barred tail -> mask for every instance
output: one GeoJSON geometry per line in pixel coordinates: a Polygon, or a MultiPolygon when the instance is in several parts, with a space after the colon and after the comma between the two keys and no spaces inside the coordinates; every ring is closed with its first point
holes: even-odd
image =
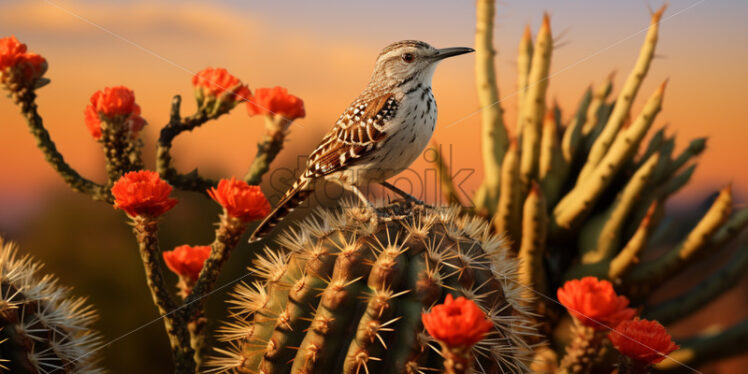
{"type": "Polygon", "coordinates": [[[260,223],[251,236],[249,240],[250,243],[258,241],[272,232],[273,228],[298,206],[302,204],[309,195],[313,192],[312,188],[313,184],[311,179],[301,177],[293,185],[284,195],[274,210],[260,223]]]}

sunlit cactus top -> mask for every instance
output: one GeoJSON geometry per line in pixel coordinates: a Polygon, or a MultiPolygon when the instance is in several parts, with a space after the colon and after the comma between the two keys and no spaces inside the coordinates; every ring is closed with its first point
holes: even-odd
{"type": "Polygon", "coordinates": [[[479,218],[460,214],[457,208],[432,208],[398,202],[378,210],[378,219],[372,219],[372,211],[345,201],[341,210],[318,210],[315,217],[284,231],[279,241],[255,260],[250,270],[257,274],[258,282],[238,286],[230,303],[234,307],[233,320],[219,330],[219,339],[230,343],[228,347],[221,347],[209,364],[215,372],[270,373],[282,372],[357,373],[438,372],[459,360],[463,367],[474,367],[477,373],[525,373],[530,359],[530,337],[537,332],[526,308],[516,273],[517,265],[501,238],[491,235],[488,223],[479,218]],[[440,352],[439,341],[454,345],[461,354],[457,357],[440,352]]]}

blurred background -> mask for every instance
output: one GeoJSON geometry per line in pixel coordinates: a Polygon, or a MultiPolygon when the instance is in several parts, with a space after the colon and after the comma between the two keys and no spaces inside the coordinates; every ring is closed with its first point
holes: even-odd
{"type": "MultiPolygon", "coordinates": [[[[299,157],[308,154],[342,111],[367,83],[377,52],[392,41],[418,38],[438,47],[473,45],[475,8],[473,2],[441,0],[354,2],[340,0],[251,2],[232,0],[204,2],[182,1],[3,1],[0,16],[0,37],[12,35],[48,59],[51,84],[40,91],[38,102],[48,130],[68,162],[86,177],[104,181],[104,163],[99,145],[91,138],[83,122],[83,110],[93,92],[107,86],[125,85],[133,89],[148,125],[144,132],[147,165],[153,166],[154,140],[167,118],[172,95],[184,95],[183,115],[193,112],[191,75],[207,66],[224,67],[253,88],[280,85],[305,100],[308,117],[294,123],[285,148],[272,167],[296,169],[299,157]]],[[[123,213],[69,190],[43,159],[16,108],[8,99],[0,99],[0,235],[20,243],[22,253],[31,253],[81,295],[87,295],[103,317],[98,325],[108,341],[119,337],[157,317],[144,281],[141,263],[123,213]]],[[[740,205],[748,195],[746,88],[748,84],[748,24],[744,23],[748,3],[737,0],[671,0],[662,25],[656,58],[639,96],[645,99],[663,79],[670,79],[663,108],[655,125],[678,135],[677,152],[693,137],[708,136],[708,145],[690,185],[672,200],[667,214],[687,222],[694,219],[712,192],[731,182],[740,205]]],[[[498,6],[496,41],[500,94],[510,132],[515,133],[516,49],[525,24],[537,29],[544,10],[549,12],[559,48],[554,51],[549,93],[565,110],[563,118],[568,120],[587,86],[601,82],[616,70],[614,95],[632,66],[650,19],[650,8],[660,7],[660,2],[597,0],[550,1],[502,0],[498,6]]],[[[479,107],[475,90],[471,55],[443,62],[433,80],[440,113],[434,140],[442,144],[453,169],[475,170],[461,186],[470,194],[482,180],[479,143],[479,107]]],[[[197,167],[210,177],[245,175],[263,128],[262,118],[249,118],[241,106],[229,115],[177,138],[173,152],[177,168],[185,172],[197,167]]],[[[160,321],[114,342],[102,352],[104,365],[114,372],[160,373],[170,371],[168,344],[160,321]]],[[[211,241],[219,207],[198,194],[179,193],[180,203],[165,219],[160,239],[164,250],[182,244],[206,244],[211,241]]],[[[674,336],[738,321],[748,306],[748,279],[701,312],[674,326],[674,336]]],[[[218,282],[223,285],[243,275],[251,260],[249,245],[242,240],[218,282]]],[[[707,266],[718,267],[720,259],[710,259],[698,273],[684,274],[669,289],[676,292],[694,284],[707,266]]],[[[705,368],[712,373],[739,372],[748,362],[741,356],[705,368]]],[[[215,322],[224,314],[227,288],[211,297],[210,314],[215,322]]],[[[276,202],[280,183],[262,185],[272,202],[276,202]]],[[[431,166],[422,158],[412,168],[418,175],[431,166]]]]}

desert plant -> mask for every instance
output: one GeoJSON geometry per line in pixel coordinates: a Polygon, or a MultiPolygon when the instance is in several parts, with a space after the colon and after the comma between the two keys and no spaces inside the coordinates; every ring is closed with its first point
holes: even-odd
{"type": "MultiPolygon", "coordinates": [[[[543,331],[550,336],[565,336],[569,325],[558,309],[552,292],[566,280],[591,276],[609,280],[636,304],[642,306],[644,316],[669,324],[689,315],[736,283],[748,267],[748,251],[742,246],[725,268],[692,290],[658,305],[647,305],[647,297],[667,280],[679,273],[701,256],[716,253],[729,244],[748,224],[748,208],[733,212],[731,185],[722,189],[696,227],[676,229],[687,233],[680,242],[651,261],[641,263],[637,260],[644,252],[661,250],[652,238],[667,229],[661,224],[666,200],[689,181],[695,167],[694,159],[705,149],[706,138],[694,139],[681,154],[673,155],[674,138],[660,129],[643,148],[641,144],[662,106],[666,82],[662,83],[649,97],[638,115],[631,115],[631,108],[654,57],[663,7],[654,13],[638,58],[616,99],[608,99],[613,91],[612,75],[597,89],[590,88],[583,94],[578,108],[565,120],[557,105],[547,105],[546,92],[551,77],[549,67],[554,46],[549,15],[545,16],[533,44],[531,31],[527,28],[519,45],[517,89],[517,134],[508,136],[493,68],[494,53],[492,39],[495,8],[493,0],[477,1],[476,65],[476,83],[483,108],[482,135],[485,178],[473,199],[464,209],[478,213],[491,220],[496,232],[504,235],[522,264],[518,278],[532,293],[542,295],[532,309],[542,315],[543,331]]],[[[709,337],[709,343],[699,338],[678,339],[682,348],[672,354],[679,360],[664,360],[658,368],[675,368],[745,351],[733,345],[748,336],[746,322],[709,337]]],[[[438,159],[445,199],[456,201],[447,165],[438,159]]],[[[547,359],[549,351],[538,351],[538,361],[553,362],[549,370],[556,370],[557,359],[547,359]]],[[[565,342],[559,341],[556,349],[559,357],[565,342]]]]}
{"type": "Polygon", "coordinates": [[[253,94],[245,84],[222,68],[206,68],[193,76],[197,112],[184,118],[180,112],[181,98],[177,94],[172,102],[169,122],[162,129],[158,140],[155,164],[157,172],[147,171],[142,156],[143,143],[139,135],[146,124],[133,91],[124,86],[108,87],[94,93],[85,109],[84,122],[93,139],[101,144],[106,164],[106,182],[98,183],[85,178],[66,162],[45,128],[36,103],[37,90],[51,82],[45,76],[48,62],[41,56],[31,52],[14,37],[0,38],[0,83],[19,108],[46,159],[72,189],[86,194],[95,200],[104,201],[127,213],[130,219],[143,263],[148,285],[170,340],[176,372],[191,373],[198,370],[203,356],[205,329],[205,297],[212,291],[221,268],[249,223],[264,216],[271,207],[258,185],[281,149],[289,127],[294,120],[305,116],[303,101],[287,92],[285,88],[257,88],[253,94]],[[265,117],[265,134],[258,145],[258,151],[245,177],[213,181],[198,174],[196,170],[184,175],[175,169],[170,151],[175,137],[227,114],[242,103],[246,104],[250,116],[259,115],[265,117]],[[178,202],[170,196],[173,186],[185,190],[201,192],[224,207],[216,231],[216,237],[206,257],[206,252],[162,252],[158,243],[158,220],[178,202]],[[162,270],[162,255],[180,278],[177,299],[165,283],[162,270]],[[192,270],[196,261],[200,266],[196,275],[192,270]]]}
{"type": "MultiPolygon", "coordinates": [[[[516,373],[526,372],[531,357],[530,338],[536,334],[533,320],[528,312],[529,299],[525,297],[516,279],[518,265],[501,239],[489,234],[491,226],[483,219],[460,215],[457,208],[433,208],[397,203],[380,209],[376,218],[368,209],[347,204],[337,211],[320,210],[295,228],[285,230],[279,239],[277,249],[267,247],[251,268],[259,277],[256,282],[239,284],[229,302],[235,318],[220,329],[219,339],[230,343],[212,362],[215,371],[234,371],[250,373],[418,373],[442,370],[449,372],[516,373]],[[474,301],[490,318],[490,332],[465,354],[475,371],[452,371],[449,350],[440,349],[435,338],[425,332],[420,315],[451,295],[462,296],[474,301]]],[[[444,326],[451,331],[456,326],[444,326]]]]}
{"type": "Polygon", "coordinates": [[[104,372],[97,366],[98,357],[95,353],[101,348],[101,336],[91,328],[97,318],[97,314],[84,298],[73,297],[69,288],[60,285],[57,279],[52,276],[40,274],[42,265],[28,256],[19,257],[15,246],[0,239],[0,371],[22,374],[53,373],[70,373],[91,374],[104,372]]]}
{"type": "MultiPolygon", "coordinates": [[[[442,370],[448,373],[550,372],[642,372],[693,365],[744,351],[748,328],[745,321],[717,334],[672,341],[662,325],[636,317],[655,319],[667,324],[685,317],[735,284],[748,267],[748,251],[741,247],[730,263],[693,290],[658,305],[647,305],[647,296],[707,252],[714,253],[727,246],[748,224],[748,208],[734,212],[730,185],[722,189],[698,224],[679,243],[652,261],[639,263],[642,253],[659,249],[655,239],[666,229],[662,222],[665,201],[688,182],[707,140],[695,139],[681,154],[673,156],[674,138],[660,129],[643,148],[642,144],[664,102],[665,82],[650,95],[639,115],[631,116],[631,108],[654,56],[663,8],[654,13],[638,59],[614,101],[612,75],[598,89],[588,88],[571,118],[546,100],[554,44],[549,15],[545,16],[534,41],[529,27],[519,43],[517,133],[509,135],[496,82],[493,42],[494,0],[477,0],[476,81],[481,105],[484,179],[470,206],[443,208],[397,203],[373,212],[347,203],[338,211],[319,210],[316,217],[284,231],[277,245],[268,246],[251,267],[257,281],[237,286],[231,303],[235,318],[218,331],[229,346],[218,349],[210,370],[255,373],[399,372],[418,373],[442,370]]],[[[0,39],[0,83],[19,108],[46,159],[71,188],[126,212],[132,225],[151,295],[166,328],[177,373],[195,373],[205,357],[205,298],[212,293],[218,274],[250,222],[268,213],[270,207],[258,185],[280,151],[291,122],[305,115],[303,102],[280,87],[252,90],[224,69],[207,68],[193,76],[197,112],[183,118],[178,94],[172,101],[169,122],[161,129],[156,147],[155,171],[145,171],[140,133],[145,124],[133,91],[121,85],[95,92],[86,108],[85,125],[104,151],[107,179],[99,184],[83,177],[63,159],[46,129],[36,104],[37,90],[49,83],[46,60],[12,37],[0,39]],[[174,168],[171,149],[175,137],[224,116],[244,102],[250,115],[263,115],[266,131],[245,177],[213,181],[196,172],[182,173],[174,168]],[[173,188],[204,193],[223,207],[211,246],[184,245],[163,253],[158,242],[159,220],[178,202],[170,196],[173,188]],[[164,281],[161,259],[179,276],[178,295],[164,281]]],[[[86,351],[94,351],[95,334],[88,332],[92,315],[79,301],[63,301],[50,278],[30,282],[37,266],[4,253],[0,259],[17,269],[1,274],[6,302],[2,335],[9,337],[0,347],[14,361],[2,364],[14,370],[34,372],[29,360],[46,366],[48,353],[60,349],[71,356],[49,358],[66,368],[78,365],[89,371],[86,351]],[[69,341],[37,336],[58,330],[37,326],[60,318],[41,306],[64,308],[78,318],[69,341]],[[25,289],[6,287],[6,280],[20,280],[25,289]],[[41,291],[53,293],[49,298],[37,297],[41,291]]],[[[442,157],[436,157],[441,186],[451,204],[460,202],[442,157]]]]}

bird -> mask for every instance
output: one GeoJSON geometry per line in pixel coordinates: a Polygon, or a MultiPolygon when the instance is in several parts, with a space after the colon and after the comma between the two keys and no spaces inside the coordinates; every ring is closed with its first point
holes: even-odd
{"type": "Polygon", "coordinates": [[[250,242],[255,242],[268,235],[277,224],[312,193],[317,179],[335,182],[354,193],[371,208],[372,205],[357,187],[374,183],[378,183],[411,201],[419,201],[386,181],[411,165],[424,150],[434,132],[437,116],[437,108],[431,86],[433,74],[438,63],[447,58],[475,51],[467,47],[456,47],[437,49],[422,41],[404,40],[390,44],[379,52],[369,84],[340,116],[332,128],[308,157],[306,168],[281,198],[276,207],[256,228],[250,238],[250,242]]]}

